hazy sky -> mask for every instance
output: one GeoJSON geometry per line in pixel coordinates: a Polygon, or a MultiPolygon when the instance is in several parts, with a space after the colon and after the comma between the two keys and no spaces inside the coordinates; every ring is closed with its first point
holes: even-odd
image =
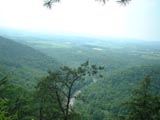
{"type": "Polygon", "coordinates": [[[57,4],[50,10],[44,7],[43,6],[43,0],[0,0],[0,27],[3,28],[7,27],[32,31],[48,32],[53,33],[65,33],[84,35],[100,36],[113,37],[132,38],[150,40],[160,40],[160,8],[158,8],[160,4],[160,0],[133,0],[127,7],[123,7],[118,4],[113,0],[111,0],[104,5],[94,0],[62,0],[61,3],[57,4]]]}

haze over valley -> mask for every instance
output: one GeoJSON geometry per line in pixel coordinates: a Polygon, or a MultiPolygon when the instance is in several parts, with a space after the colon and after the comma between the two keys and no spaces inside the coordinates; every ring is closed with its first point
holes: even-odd
{"type": "MultiPolygon", "coordinates": [[[[76,68],[84,62],[88,60],[90,64],[94,64],[98,66],[103,66],[104,70],[100,72],[103,76],[102,78],[100,77],[91,78],[87,77],[85,81],[81,80],[76,82],[75,86],[73,87],[71,99],[69,104],[75,111],[77,115],[74,120],[84,119],[82,120],[93,120],[114,119],[118,120],[121,115],[125,117],[124,111],[121,107],[124,101],[129,101],[132,90],[140,86],[140,82],[146,77],[144,76],[151,75],[152,83],[156,85],[156,88],[153,89],[153,94],[159,95],[159,91],[160,63],[160,41],[142,41],[138,40],[130,39],[96,38],[85,36],[77,36],[55,35],[45,36],[34,34],[30,36],[18,36],[15,34],[14,38],[9,34],[0,37],[0,68],[1,78],[7,76],[8,82],[16,86],[15,91],[9,90],[12,94],[16,94],[17,97],[22,94],[24,99],[30,94],[34,91],[39,90],[37,84],[39,85],[46,75],[47,76],[51,74],[46,71],[51,71],[56,72],[60,67],[68,65],[72,68],[76,68]],[[16,89],[22,88],[21,92],[17,94],[16,89]],[[23,94],[22,91],[27,93],[23,94]]],[[[29,113],[28,115],[24,114],[19,111],[20,117],[18,118],[30,120],[25,116],[29,117],[36,119],[40,119],[37,117],[38,113],[30,114],[31,108],[35,113],[39,108],[32,108],[38,103],[37,98],[33,97],[25,99],[26,104],[22,104],[21,109],[29,113]],[[25,109],[25,107],[29,107],[29,110],[25,109]],[[37,102],[33,103],[34,98],[37,102]],[[33,105],[29,104],[32,100],[33,105]]],[[[53,105],[53,107],[55,103],[44,103],[45,107],[42,109],[48,110],[49,113],[45,113],[44,110],[42,114],[43,116],[47,115],[47,119],[50,120],[52,117],[56,119],[54,116],[50,116],[50,112],[54,114],[54,111],[48,109],[53,105]]],[[[1,95],[10,99],[11,96],[5,96],[10,93],[5,93],[6,95],[1,94],[1,95]]],[[[45,98],[46,102],[51,100],[49,98],[45,98]]],[[[67,93],[67,88],[63,90],[67,93]]],[[[154,104],[158,106],[158,102],[154,104]]],[[[55,107],[54,109],[60,109],[55,107]]],[[[47,94],[49,95],[51,91],[47,94]]],[[[14,107],[9,109],[14,109],[14,107]]],[[[159,118],[154,119],[158,120],[159,118]]],[[[45,85],[44,83],[41,85],[45,85]]],[[[12,103],[15,101],[11,101],[12,103]]]]}
{"type": "Polygon", "coordinates": [[[92,0],[44,0],[0,0],[0,120],[160,120],[160,33],[159,35],[160,27],[159,0],[92,0]]]}

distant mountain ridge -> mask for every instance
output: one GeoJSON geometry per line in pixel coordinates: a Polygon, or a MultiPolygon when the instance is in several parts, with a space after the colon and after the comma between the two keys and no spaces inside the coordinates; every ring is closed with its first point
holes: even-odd
{"type": "Polygon", "coordinates": [[[47,71],[48,70],[53,70],[58,68],[59,63],[55,60],[36,50],[32,48],[22,44],[6,38],[0,36],[0,77],[7,75],[9,75],[13,83],[22,85],[26,87],[29,86],[35,85],[36,81],[36,79],[39,79],[39,77],[44,75],[47,71]]]}

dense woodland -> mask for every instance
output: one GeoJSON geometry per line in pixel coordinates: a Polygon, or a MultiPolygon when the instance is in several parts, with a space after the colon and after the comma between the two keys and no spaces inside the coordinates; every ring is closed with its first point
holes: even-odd
{"type": "Polygon", "coordinates": [[[42,37],[40,40],[37,36],[31,37],[18,37],[13,40],[4,37],[0,37],[0,120],[160,120],[160,47],[160,42],[147,42],[132,40],[128,41],[118,40],[98,40],[93,38],[81,37],[76,37],[56,36],[42,37]]]}

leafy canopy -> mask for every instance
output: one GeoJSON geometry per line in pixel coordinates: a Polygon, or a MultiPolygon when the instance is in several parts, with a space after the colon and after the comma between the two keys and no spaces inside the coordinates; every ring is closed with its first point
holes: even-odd
{"type": "Polygon", "coordinates": [[[154,93],[154,85],[151,84],[152,81],[151,80],[150,76],[146,76],[142,82],[141,81],[141,86],[133,91],[131,100],[125,104],[128,110],[128,115],[126,115],[126,120],[156,120],[160,119],[160,95],[156,93],[154,93]]]}
{"type": "Polygon", "coordinates": [[[87,78],[91,77],[89,76],[93,76],[102,77],[102,75],[98,72],[104,69],[103,67],[94,65],[89,65],[89,63],[88,61],[75,68],[71,68],[67,66],[62,67],[59,71],[55,72],[49,72],[49,75],[40,81],[37,87],[37,92],[39,96],[40,100],[39,100],[41,111],[41,119],[43,119],[45,117],[49,117],[48,113],[54,113],[55,116],[51,116],[47,119],[54,119],[52,118],[59,120],[59,118],[63,119],[64,120],[71,120],[77,115],[76,112],[74,112],[72,103],[73,104],[72,100],[75,96],[73,95],[76,93],[77,89],[77,84],[75,83],[81,82],[87,78]],[[55,109],[50,110],[48,109],[51,107],[55,109]],[[48,101],[46,104],[45,101],[48,101]],[[48,111],[46,114],[45,111],[48,111]]]}

